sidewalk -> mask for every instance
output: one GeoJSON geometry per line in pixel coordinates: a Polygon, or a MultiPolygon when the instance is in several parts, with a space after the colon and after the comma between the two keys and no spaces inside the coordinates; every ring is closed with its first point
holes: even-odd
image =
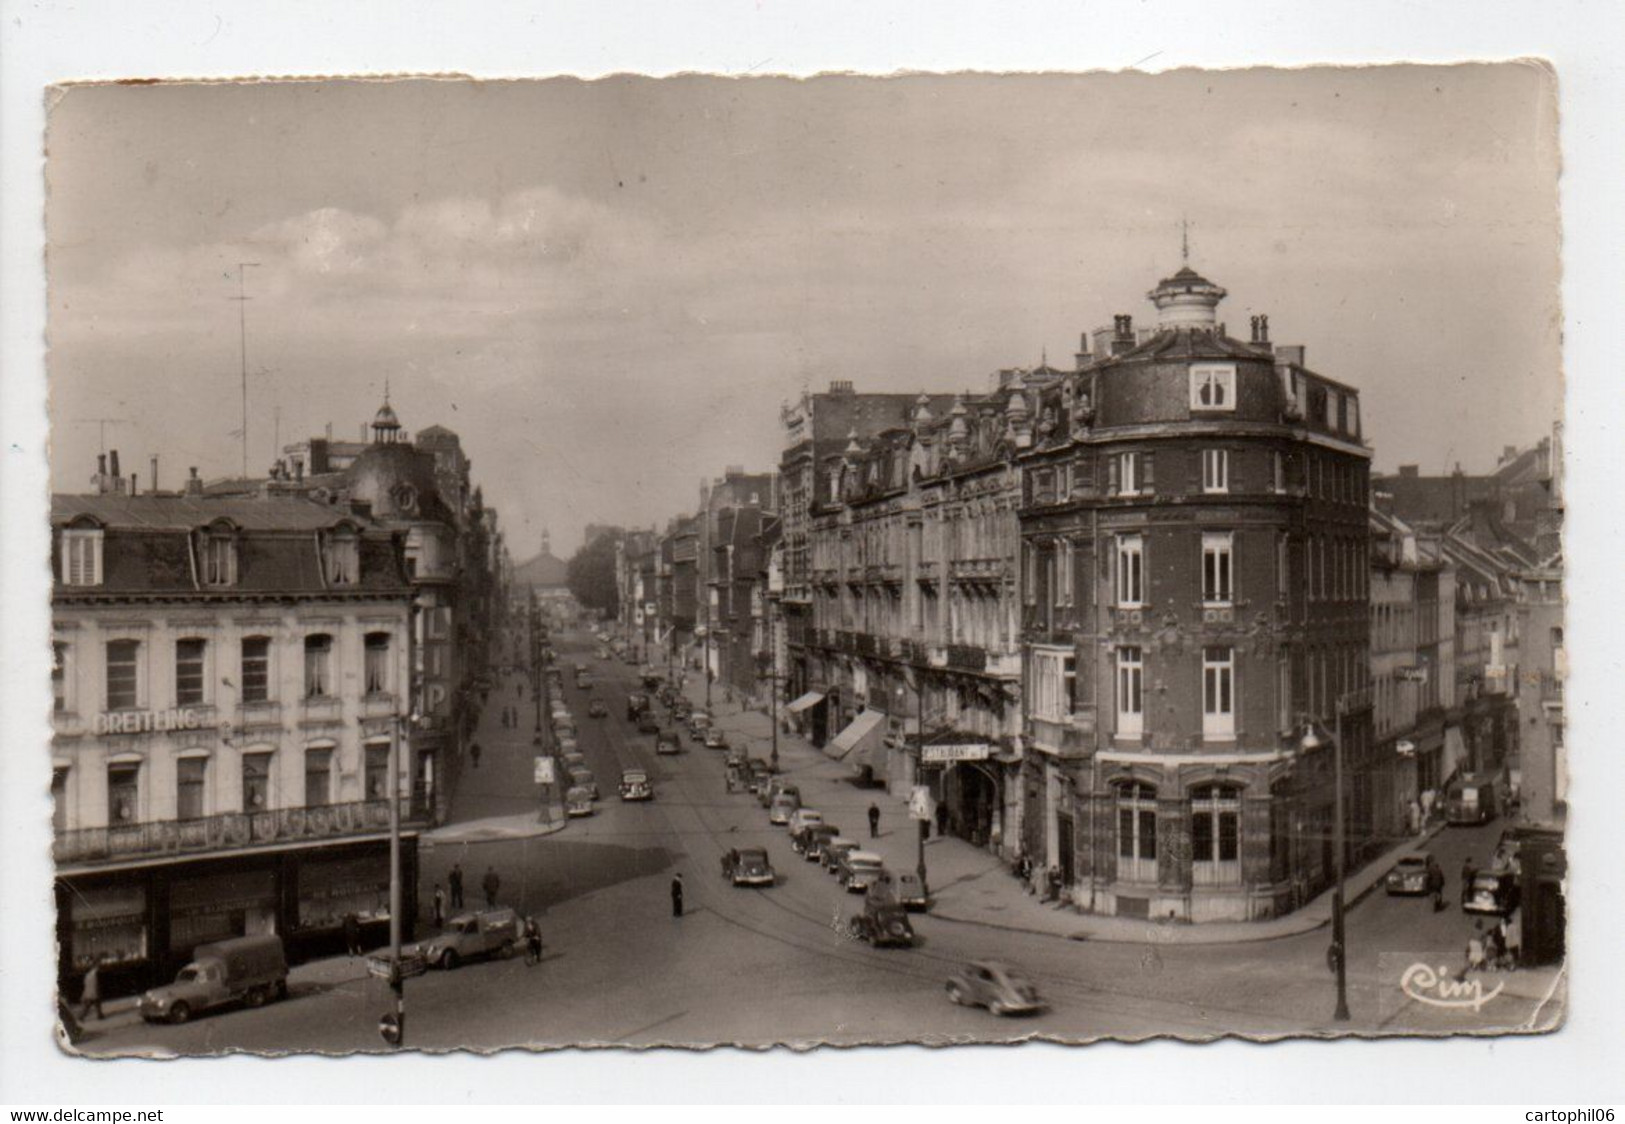
{"type": "MultiPolygon", "coordinates": [[[[933,918],[1078,941],[1209,945],[1264,941],[1303,934],[1330,924],[1333,894],[1329,890],[1287,916],[1252,922],[1171,923],[1097,915],[1075,909],[1068,903],[1043,903],[1017,880],[1003,860],[958,838],[934,836],[923,847],[933,918]]],[[[890,869],[913,871],[917,867],[919,850],[914,823],[908,817],[906,797],[854,784],[848,764],[832,760],[801,737],[780,732],[778,742],[781,772],[796,779],[805,805],[819,809],[846,834],[882,856],[890,869]],[[869,839],[866,813],[871,801],[881,812],[879,838],[869,839]]],[[[714,722],[734,742],[744,739],[750,756],[768,758],[772,731],[769,715],[724,703],[721,692],[713,686],[714,722]]],[[[1400,856],[1422,850],[1439,826],[1402,843],[1346,878],[1346,903],[1351,907],[1375,888],[1400,856]]],[[[699,709],[703,706],[704,686],[690,684],[685,691],[699,709]]]]}

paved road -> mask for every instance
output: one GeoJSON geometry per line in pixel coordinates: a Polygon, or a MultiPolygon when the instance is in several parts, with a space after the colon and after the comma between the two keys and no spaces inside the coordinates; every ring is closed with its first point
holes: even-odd
{"type": "MultiPolygon", "coordinates": [[[[681,757],[662,757],[624,719],[624,695],[635,687],[636,668],[595,659],[588,639],[556,640],[562,663],[590,662],[611,715],[586,718],[588,694],[564,687],[605,798],[595,816],[539,839],[438,846],[423,856],[423,898],[460,861],[472,897],[488,864],[502,876],[501,901],[540,917],[549,951],[538,968],[510,959],[427,975],[408,984],[408,1043],[424,1049],[589,1043],[836,1043],[1013,1039],[1036,1035],[1065,1039],[1232,1033],[1268,1036],[1354,1029],[1458,1030],[1522,1024],[1532,1017],[1540,998],[1501,996],[1477,1016],[1405,1002],[1398,976],[1410,962],[1458,964],[1469,924],[1456,907],[1435,915],[1425,901],[1372,895],[1352,911],[1349,924],[1352,1024],[1334,1025],[1325,931],[1270,942],[1207,946],[1082,943],[918,916],[916,949],[876,951],[843,935],[839,922],[860,904],[817,868],[801,861],[752,796],[724,792],[722,754],[685,739],[681,757]],[[955,965],[990,955],[1022,965],[1054,1006],[1036,1018],[1005,1020],[947,1003],[942,984],[955,965]],[[718,859],[729,847],[765,846],[782,877],[771,890],[734,889],[720,879],[718,859]],[[622,804],[615,796],[619,771],[634,765],[650,770],[658,793],[651,804],[622,804]],[[667,887],[675,870],[687,881],[687,915],[672,918],[667,887]]],[[[377,981],[353,978],[301,986],[286,1004],[207,1017],[183,1027],[110,1026],[84,1045],[98,1051],[157,1045],[182,1053],[227,1049],[374,1050],[388,991],[377,981]]],[[[494,705],[481,732],[485,756],[458,808],[507,815],[531,800],[529,728],[504,732],[494,705]]],[[[1468,850],[1486,857],[1499,827],[1447,831],[1434,846],[1452,877],[1468,850]]]]}

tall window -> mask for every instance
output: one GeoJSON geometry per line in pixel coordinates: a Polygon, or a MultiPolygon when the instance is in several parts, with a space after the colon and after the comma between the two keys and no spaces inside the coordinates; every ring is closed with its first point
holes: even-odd
{"type": "Polygon", "coordinates": [[[1114,599],[1119,608],[1138,608],[1144,604],[1143,571],[1143,538],[1137,534],[1117,536],[1114,575],[1114,599]]]}
{"type": "Polygon", "coordinates": [[[1276,596],[1283,601],[1289,597],[1291,588],[1290,551],[1290,541],[1287,535],[1279,534],[1276,540],[1276,596]]]}
{"type": "Polygon", "coordinates": [[[1239,836],[1240,838],[1240,789],[1219,785],[1202,785],[1191,790],[1192,866],[1193,883],[1198,886],[1237,885],[1241,880],[1239,836]]]}
{"type": "Polygon", "coordinates": [[[113,826],[136,823],[139,818],[139,786],[140,764],[113,764],[108,766],[108,822],[113,826]]]}
{"type": "Polygon", "coordinates": [[[1134,496],[1139,494],[1141,483],[1141,454],[1134,452],[1123,452],[1115,455],[1111,461],[1111,492],[1119,496],[1134,496]]]}
{"type": "Polygon", "coordinates": [[[182,758],[177,761],[177,792],[176,815],[179,820],[201,819],[205,813],[205,783],[207,758],[182,758]]]}
{"type": "Polygon", "coordinates": [[[106,643],[106,710],[134,709],[139,705],[138,696],[139,678],[138,674],[139,640],[117,640],[106,643]]]}
{"type": "Polygon", "coordinates": [[[66,643],[56,642],[53,646],[52,680],[54,713],[60,714],[67,711],[66,672],[67,647],[66,643]]]}
{"type": "Polygon", "coordinates": [[[1203,561],[1203,601],[1207,604],[1230,604],[1233,599],[1233,566],[1232,562],[1233,536],[1230,532],[1207,532],[1202,535],[1203,561]]]}
{"type": "Polygon", "coordinates": [[[197,637],[176,640],[176,707],[199,706],[204,704],[205,663],[206,641],[197,637]]]}
{"type": "Polygon", "coordinates": [[[331,802],[332,761],[333,753],[331,748],[307,749],[305,757],[305,806],[312,807],[325,805],[331,802]]]}
{"type": "Polygon", "coordinates": [[[1229,738],[1234,736],[1234,649],[1223,646],[1208,646],[1203,648],[1203,735],[1209,738],[1229,738]]]}
{"type": "Polygon", "coordinates": [[[1070,539],[1063,539],[1058,543],[1056,551],[1057,579],[1057,605],[1072,606],[1074,599],[1074,545],[1070,539]]]}
{"type": "Polygon", "coordinates": [[[1284,654],[1278,657],[1277,672],[1278,683],[1277,689],[1278,729],[1284,732],[1290,730],[1294,722],[1293,713],[1291,662],[1290,656],[1284,654]]]}
{"type": "Polygon", "coordinates": [[[1070,720],[1075,710],[1076,700],[1076,657],[1072,653],[1034,648],[1030,660],[1034,716],[1049,722],[1065,722],[1070,720]]]}
{"type": "Polygon", "coordinates": [[[1037,603],[1038,573],[1038,548],[1032,541],[1024,541],[1022,545],[1022,570],[1023,600],[1026,605],[1033,605],[1037,603]]]}
{"type": "Polygon", "coordinates": [[[1143,652],[1139,646],[1126,646],[1117,648],[1115,685],[1116,734],[1125,737],[1139,737],[1143,732],[1143,652]]]}
{"type": "Polygon", "coordinates": [[[1233,411],[1235,407],[1235,366],[1230,364],[1196,363],[1190,367],[1190,405],[1193,410],[1218,410],[1233,411]]]}
{"type": "Polygon", "coordinates": [[[269,702],[270,671],[269,666],[269,639],[265,637],[246,637],[241,640],[241,701],[246,704],[269,702]]]}
{"type": "Polygon", "coordinates": [[[305,693],[307,698],[322,698],[330,696],[332,692],[331,665],[332,636],[324,634],[314,634],[305,639],[305,693]]]}
{"type": "Polygon", "coordinates": [[[61,534],[61,580],[66,586],[96,586],[102,584],[103,532],[98,530],[64,530],[61,534]]]}
{"type": "Polygon", "coordinates": [[[1228,449],[1203,449],[1202,454],[1202,489],[1204,493],[1225,493],[1229,491],[1228,467],[1228,449]]]}
{"type": "Polygon", "coordinates": [[[1272,491],[1278,494],[1283,494],[1287,491],[1285,457],[1282,452],[1276,451],[1271,453],[1271,483],[1272,491]]]}
{"type": "Polygon", "coordinates": [[[254,753],[242,755],[242,807],[245,812],[267,811],[270,805],[270,779],[272,755],[268,753],[254,753]]]}
{"type": "Polygon", "coordinates": [[[1154,883],[1157,879],[1157,829],[1156,788],[1147,784],[1129,782],[1116,786],[1118,881],[1138,883],[1154,883]]]}
{"type": "Polygon", "coordinates": [[[387,799],[389,795],[388,786],[388,762],[390,750],[388,744],[370,744],[365,747],[364,791],[366,800],[375,801],[387,799]]]}
{"type": "Polygon", "coordinates": [[[213,534],[205,537],[203,544],[203,568],[205,585],[217,587],[234,585],[236,581],[237,567],[236,544],[232,537],[222,534],[213,534]]]}
{"type": "Polygon", "coordinates": [[[329,584],[337,586],[352,585],[357,581],[359,568],[357,539],[353,532],[343,531],[334,534],[327,543],[327,564],[329,584]]]}
{"type": "Polygon", "coordinates": [[[382,632],[374,632],[366,634],[364,653],[364,668],[365,692],[369,694],[380,694],[389,691],[390,634],[382,632]]]}

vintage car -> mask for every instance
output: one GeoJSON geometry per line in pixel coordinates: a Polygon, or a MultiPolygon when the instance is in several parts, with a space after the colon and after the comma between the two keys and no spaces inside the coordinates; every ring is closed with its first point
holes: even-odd
{"type": "Polygon", "coordinates": [[[1384,878],[1384,889],[1388,895],[1422,895],[1427,893],[1428,858],[1426,854],[1402,856],[1384,878]]]}
{"type": "Polygon", "coordinates": [[[773,800],[783,792],[800,798],[799,786],[783,777],[776,776],[771,779],[769,783],[758,795],[758,800],[763,807],[771,807],[773,800]]]}
{"type": "Polygon", "coordinates": [[[825,843],[839,834],[839,829],[833,824],[816,824],[805,827],[791,836],[792,849],[806,860],[810,862],[819,860],[822,848],[825,843]]]}
{"type": "Polygon", "coordinates": [[[771,886],[775,884],[776,876],[765,850],[757,847],[724,853],[722,860],[722,874],[735,886],[771,886]]]}
{"type": "Polygon", "coordinates": [[[599,799],[599,791],[594,774],[590,769],[582,765],[567,768],[571,788],[582,788],[590,791],[594,800],[599,799]]]}
{"type": "Polygon", "coordinates": [[[651,711],[646,709],[637,714],[636,727],[639,734],[657,734],[661,729],[658,717],[651,711]]]}
{"type": "Polygon", "coordinates": [[[406,946],[402,951],[404,957],[420,957],[431,966],[449,970],[465,961],[492,956],[510,957],[518,947],[520,939],[520,926],[517,914],[511,908],[499,908],[457,915],[451,918],[445,930],[429,939],[406,946]]]}
{"type": "Polygon", "coordinates": [[[929,904],[927,893],[917,874],[913,872],[888,872],[883,876],[891,882],[891,893],[905,909],[916,910],[925,910],[929,904]]]}
{"type": "Polygon", "coordinates": [[[672,707],[672,714],[675,721],[682,722],[687,720],[693,715],[693,704],[686,699],[680,697],[672,707]]]}
{"type": "Polygon", "coordinates": [[[910,947],[914,944],[914,934],[908,917],[902,906],[881,893],[866,894],[863,910],[848,919],[848,932],[853,938],[867,941],[875,947],[897,946],[910,947]]]}
{"type": "Polygon", "coordinates": [[[619,791],[622,802],[645,801],[652,800],[654,796],[653,786],[646,771],[639,769],[629,769],[622,772],[619,791]]]}
{"type": "Polygon", "coordinates": [[[1445,792],[1445,812],[1447,823],[1453,826],[1469,826],[1488,822],[1496,817],[1496,795],[1494,782],[1484,777],[1469,775],[1454,780],[1445,792]]]}
{"type": "Polygon", "coordinates": [[[787,825],[791,816],[800,808],[799,794],[795,791],[781,791],[773,797],[769,806],[769,822],[776,825],[787,825]]]}
{"type": "Polygon", "coordinates": [[[173,983],[145,991],[139,1002],[138,1011],[146,1021],[185,1022],[196,1012],[239,1001],[253,1008],[287,995],[287,965],[281,938],[273,934],[234,938],[196,947],[189,963],[182,968],[173,983]]]}
{"type": "Polygon", "coordinates": [[[854,848],[841,858],[836,871],[837,881],[850,893],[867,892],[872,885],[890,889],[889,884],[883,881],[884,875],[883,859],[879,854],[854,848]]]}
{"type": "Polygon", "coordinates": [[[592,789],[580,786],[571,786],[566,793],[564,805],[567,817],[580,817],[589,816],[595,813],[594,793],[592,789]]]}
{"type": "Polygon", "coordinates": [[[774,775],[772,768],[767,762],[759,758],[750,758],[747,762],[748,777],[747,786],[750,792],[758,795],[766,785],[770,783],[774,775]]]}
{"type": "Polygon", "coordinates": [[[1499,872],[1487,871],[1477,873],[1474,877],[1470,888],[1463,901],[1462,907],[1466,912],[1495,915],[1505,917],[1518,906],[1520,894],[1517,877],[1509,871],[1499,872]]]}
{"type": "Polygon", "coordinates": [[[821,852],[821,861],[826,870],[832,874],[836,873],[842,859],[849,851],[858,849],[859,845],[857,840],[842,836],[836,836],[823,845],[821,852]]]}
{"type": "Polygon", "coordinates": [[[590,692],[595,686],[595,682],[590,675],[584,674],[577,674],[575,678],[575,685],[578,690],[590,692]]]}
{"type": "Polygon", "coordinates": [[[574,768],[587,768],[585,755],[576,749],[561,751],[561,758],[566,772],[574,768]]]}
{"type": "Polygon", "coordinates": [[[634,719],[649,707],[647,697],[639,693],[632,693],[627,696],[626,703],[627,719],[634,719]]]}
{"type": "Polygon", "coordinates": [[[713,727],[705,730],[703,737],[703,742],[706,748],[724,750],[728,748],[728,740],[721,730],[713,727]]]}
{"type": "Polygon", "coordinates": [[[676,731],[670,728],[663,728],[656,735],[655,748],[656,754],[667,755],[681,754],[682,749],[679,737],[676,731]]]}
{"type": "Polygon", "coordinates": [[[812,808],[798,807],[791,814],[786,821],[789,833],[792,837],[807,827],[823,823],[823,816],[821,812],[812,808]]]}
{"type": "Polygon", "coordinates": [[[988,960],[968,963],[946,982],[946,991],[951,1001],[958,1005],[980,1006],[997,1015],[1036,1013],[1046,1009],[1047,1005],[1034,985],[1014,968],[1004,962],[988,960]]]}
{"type": "Polygon", "coordinates": [[[602,699],[594,698],[589,705],[588,713],[590,717],[598,718],[607,717],[608,713],[608,708],[602,699]]]}

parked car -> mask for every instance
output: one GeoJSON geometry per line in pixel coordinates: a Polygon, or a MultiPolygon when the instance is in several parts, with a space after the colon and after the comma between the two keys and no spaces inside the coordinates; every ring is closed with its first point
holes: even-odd
{"type": "Polygon", "coordinates": [[[672,714],[675,721],[682,722],[686,721],[693,715],[693,705],[686,699],[680,698],[672,709],[672,714]]]}
{"type": "Polygon", "coordinates": [[[1480,872],[1474,876],[1471,887],[1463,902],[1462,908],[1467,912],[1507,916],[1519,905],[1519,893],[1518,878],[1509,871],[1499,872],[1480,872]]]}
{"type": "Polygon", "coordinates": [[[180,970],[174,983],[145,991],[139,1002],[139,1014],[148,1021],[186,1022],[194,1013],[239,1001],[254,1008],[287,995],[287,964],[281,938],[273,934],[235,938],[197,946],[190,961],[180,970]]]}
{"type": "Polygon", "coordinates": [[[822,861],[826,870],[832,874],[836,873],[844,856],[849,852],[857,849],[860,845],[857,840],[841,836],[836,836],[824,845],[822,852],[822,861]]]}
{"type": "Polygon", "coordinates": [[[817,861],[819,850],[825,841],[838,835],[838,828],[830,824],[815,824],[803,828],[791,835],[792,849],[807,861],[817,861]]]}
{"type": "Polygon", "coordinates": [[[850,893],[865,892],[873,885],[882,885],[883,861],[880,855],[859,849],[849,850],[841,859],[836,872],[837,881],[850,893]]]}
{"type": "Polygon", "coordinates": [[[445,930],[427,940],[408,945],[403,950],[403,956],[419,956],[431,966],[448,970],[456,968],[463,962],[493,956],[510,957],[518,947],[521,932],[517,915],[512,908],[499,908],[456,915],[450,919],[445,930]]]}
{"type": "Polygon", "coordinates": [[[800,804],[799,795],[794,792],[781,792],[773,796],[769,806],[769,821],[775,825],[787,825],[793,813],[799,809],[800,804]]]}
{"type": "Polygon", "coordinates": [[[723,856],[723,875],[735,886],[773,886],[776,881],[776,876],[765,850],[758,848],[749,848],[730,852],[723,856]]]}
{"type": "Polygon", "coordinates": [[[793,782],[781,776],[774,776],[758,796],[759,801],[763,807],[771,807],[773,799],[782,793],[786,793],[800,797],[799,787],[793,782]]]}
{"type": "Polygon", "coordinates": [[[572,786],[567,790],[565,798],[565,812],[568,817],[581,817],[593,815],[596,809],[594,802],[595,798],[593,790],[583,786],[572,786]]]}
{"type": "Polygon", "coordinates": [[[681,753],[681,745],[677,734],[674,729],[662,728],[656,735],[655,749],[657,754],[668,755],[681,753]]]}
{"type": "Polygon", "coordinates": [[[914,940],[913,930],[906,913],[900,905],[882,895],[866,895],[863,910],[848,919],[848,933],[855,938],[864,940],[877,947],[892,946],[912,947],[914,940]]]}
{"type": "Polygon", "coordinates": [[[645,709],[637,714],[636,729],[641,734],[657,734],[660,729],[660,723],[658,718],[652,711],[645,709]]]}
{"type": "Polygon", "coordinates": [[[816,809],[798,807],[791,814],[786,822],[789,833],[793,836],[804,828],[823,823],[823,814],[816,809]]]}
{"type": "Polygon", "coordinates": [[[598,718],[607,717],[608,712],[608,708],[602,699],[594,698],[589,706],[588,713],[590,717],[598,718]]]}
{"type": "Polygon", "coordinates": [[[566,772],[579,768],[587,768],[585,755],[574,749],[561,752],[561,758],[566,772]]]}
{"type": "Polygon", "coordinates": [[[644,801],[652,800],[654,796],[653,784],[644,770],[630,769],[622,772],[620,787],[620,797],[623,802],[644,801]]]}
{"type": "Polygon", "coordinates": [[[698,741],[703,741],[706,730],[711,726],[711,719],[709,715],[703,712],[695,712],[688,718],[689,735],[691,740],[698,741]]]}
{"type": "Polygon", "coordinates": [[[649,706],[647,697],[639,693],[632,693],[627,696],[626,703],[627,718],[630,720],[635,719],[649,706]]]}
{"type": "Polygon", "coordinates": [[[750,758],[747,762],[748,779],[747,786],[750,792],[758,795],[765,786],[770,783],[774,775],[772,768],[767,762],[759,758],[750,758]]]}
{"type": "Polygon", "coordinates": [[[1424,854],[1402,856],[1384,878],[1384,889],[1388,895],[1423,895],[1427,893],[1428,856],[1424,854]]]}
{"type": "Polygon", "coordinates": [[[589,790],[594,800],[599,799],[599,790],[594,775],[590,769],[583,766],[575,766],[568,769],[569,780],[572,788],[581,788],[589,790]]]}
{"type": "Polygon", "coordinates": [[[729,768],[743,770],[748,768],[746,751],[738,747],[730,747],[725,760],[725,766],[729,768]]]}
{"type": "Polygon", "coordinates": [[[946,982],[946,992],[955,1004],[985,1007],[996,1015],[1034,1013],[1046,1009],[1047,1005],[1034,985],[1016,969],[1001,961],[975,961],[966,965],[946,982]]]}
{"type": "Polygon", "coordinates": [[[891,880],[893,897],[906,909],[921,910],[928,908],[929,902],[926,891],[917,874],[913,872],[886,872],[886,877],[891,880]]]}
{"type": "Polygon", "coordinates": [[[703,741],[706,748],[724,750],[728,749],[728,741],[723,732],[719,729],[713,727],[707,729],[704,734],[703,741]]]}

